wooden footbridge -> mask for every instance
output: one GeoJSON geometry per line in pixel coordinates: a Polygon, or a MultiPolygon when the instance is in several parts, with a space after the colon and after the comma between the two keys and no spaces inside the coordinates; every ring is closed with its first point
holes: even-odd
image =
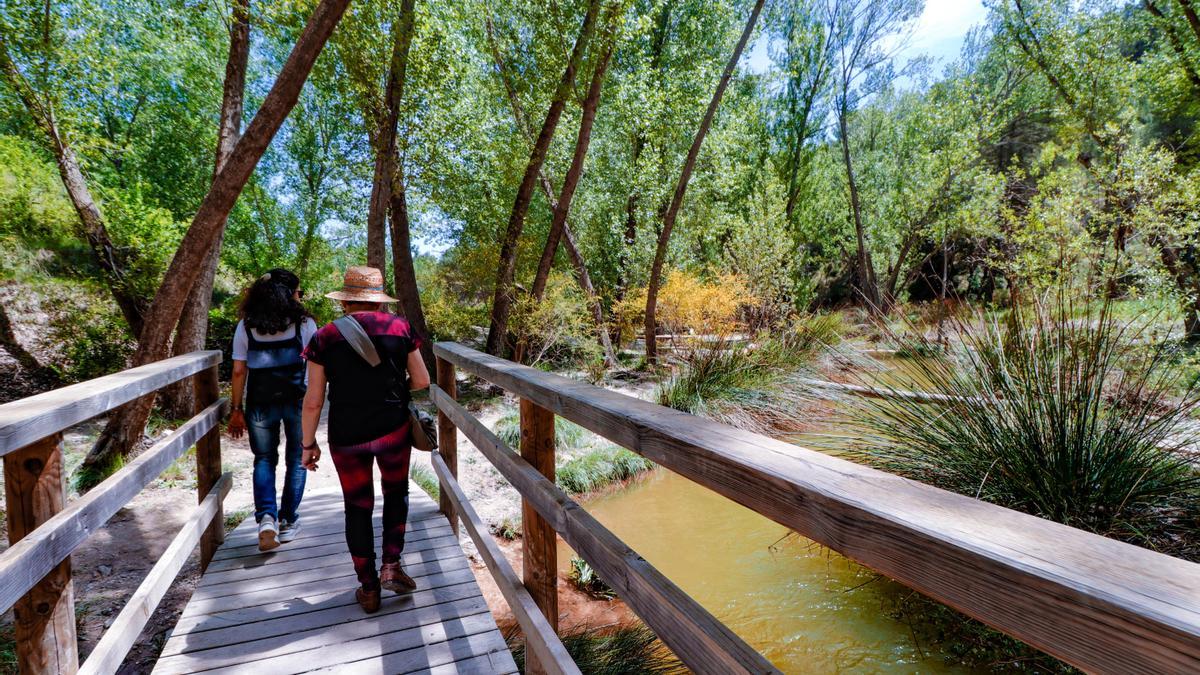
{"type": "Polygon", "coordinates": [[[198,544],[204,575],[160,654],[155,672],[507,673],[517,670],[459,546],[459,523],[473,541],[525,635],[528,672],[578,673],[558,638],[556,537],[561,537],[593,567],[691,670],[701,673],[778,672],[763,657],[587,513],[554,485],[554,417],[559,415],[857,561],[1086,671],[1112,673],[1200,673],[1200,566],[930,487],[845,461],[479,353],[457,344],[441,343],[432,398],[438,409],[441,449],[432,459],[442,487],[439,506],[414,489],[404,564],[420,585],[412,595],[386,598],[380,614],[364,616],[353,602],[354,579],[342,538],[339,494],[309,494],[302,536],[271,554],[258,554],[250,521],[225,536],[221,506],[231,478],[221,473],[219,422],[227,404],[218,396],[218,351],[184,355],[0,406],[0,453],[3,457],[10,547],[0,555],[0,607],[13,609],[21,673],[115,673],[164,594],[198,544]],[[194,444],[199,505],[82,665],[78,660],[70,560],[71,552],[194,444]],[[199,400],[197,415],[90,492],[66,504],[60,434],[72,426],[189,377],[199,400]],[[458,433],[462,432],[523,496],[522,569],[519,575],[508,564],[456,481],[458,433]],[[457,371],[494,383],[520,398],[520,449],[509,448],[455,400],[457,371]]]}

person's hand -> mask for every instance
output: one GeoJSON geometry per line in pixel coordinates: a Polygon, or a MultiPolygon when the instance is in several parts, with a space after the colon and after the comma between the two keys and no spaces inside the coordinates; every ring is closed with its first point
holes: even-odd
{"type": "Polygon", "coordinates": [[[314,442],[311,447],[304,448],[302,452],[301,465],[309,471],[316,471],[318,468],[318,462],[321,456],[321,448],[314,442]]]}
{"type": "Polygon", "coordinates": [[[238,409],[234,409],[230,415],[228,426],[228,431],[231,437],[235,439],[240,439],[246,430],[246,424],[243,410],[238,409]]]}

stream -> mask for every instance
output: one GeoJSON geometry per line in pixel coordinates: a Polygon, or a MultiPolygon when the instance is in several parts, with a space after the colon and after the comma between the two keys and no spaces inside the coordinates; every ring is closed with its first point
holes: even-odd
{"type": "MultiPolygon", "coordinates": [[[[873,672],[878,673],[965,673],[969,670],[945,664],[945,654],[916,643],[908,623],[893,614],[896,602],[910,592],[839,555],[789,531],[785,527],[661,467],[626,488],[588,501],[585,508],[597,519],[763,655],[787,673],[873,672]]],[[[573,552],[560,542],[560,571],[566,575],[573,552]]],[[[829,448],[829,436],[818,434],[825,441],[817,444],[829,448]]],[[[794,440],[812,447],[803,436],[794,440]]]]}

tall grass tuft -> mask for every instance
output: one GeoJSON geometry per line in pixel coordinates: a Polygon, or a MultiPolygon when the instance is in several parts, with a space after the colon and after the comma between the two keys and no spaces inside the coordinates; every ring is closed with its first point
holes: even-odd
{"type": "Polygon", "coordinates": [[[1170,396],[1180,389],[1180,372],[1172,367],[1173,346],[1139,344],[1140,327],[1114,318],[1107,303],[1080,311],[1061,297],[1055,302],[1014,309],[1003,319],[992,317],[954,323],[959,348],[941,358],[916,360],[917,375],[927,389],[958,398],[954,403],[935,406],[902,399],[859,399],[852,403],[854,420],[866,431],[859,458],[889,471],[1038,516],[1191,559],[1200,558],[1200,474],[1188,458],[1200,436],[1188,418],[1198,405],[1194,383],[1182,387],[1183,398],[1170,396]]]}
{"type": "Polygon", "coordinates": [[[569,459],[556,469],[556,484],[569,494],[581,494],[594,491],[613,483],[628,480],[655,467],[653,462],[629,450],[613,446],[592,450],[580,456],[569,459]]]}
{"type": "Polygon", "coordinates": [[[804,426],[800,412],[812,401],[809,388],[801,382],[802,373],[824,351],[838,340],[839,319],[828,315],[818,315],[798,322],[782,334],[773,336],[761,335],[754,344],[742,345],[726,340],[704,347],[695,347],[681,355],[682,367],[658,390],[658,402],[662,405],[761,433],[800,431],[804,426]]]}
{"type": "MultiPolygon", "coordinates": [[[[588,434],[587,430],[561,417],[555,416],[555,443],[557,452],[568,452],[582,447],[587,441],[588,434]]],[[[520,438],[520,417],[519,412],[512,412],[499,419],[493,427],[493,432],[509,447],[515,450],[519,450],[520,438]]]]}
{"type": "MultiPolygon", "coordinates": [[[[680,675],[689,672],[682,664],[658,639],[649,627],[640,625],[615,628],[581,627],[561,637],[564,647],[583,673],[590,675],[680,675]]],[[[513,630],[506,638],[520,672],[525,673],[525,643],[513,630]]]]}
{"type": "Polygon", "coordinates": [[[584,559],[577,557],[572,557],[570,561],[570,570],[568,574],[568,581],[581,591],[594,598],[608,600],[616,597],[615,591],[604,581],[598,575],[592,566],[584,559]]]}
{"type": "Polygon", "coordinates": [[[428,467],[422,464],[412,464],[410,468],[410,478],[435,501],[439,500],[440,496],[440,483],[434,471],[428,467]]]}

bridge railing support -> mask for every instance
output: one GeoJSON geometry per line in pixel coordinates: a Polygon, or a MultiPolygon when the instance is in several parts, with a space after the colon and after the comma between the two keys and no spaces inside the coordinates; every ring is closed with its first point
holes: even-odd
{"type": "MultiPolygon", "coordinates": [[[[457,430],[454,424],[446,414],[439,409],[438,414],[438,450],[450,474],[457,479],[457,430]]],[[[441,358],[436,358],[436,373],[437,381],[446,395],[453,399],[457,399],[456,372],[455,367],[452,363],[441,358]]],[[[459,535],[458,520],[448,484],[439,482],[439,502],[440,510],[448,519],[455,536],[459,535]]]]}
{"type": "MultiPolygon", "coordinates": [[[[557,536],[554,527],[540,514],[529,499],[522,495],[522,563],[524,584],[554,631],[558,633],[557,554],[557,536]]],[[[555,417],[553,413],[522,397],[520,401],[520,456],[552,483],[555,479],[555,417]]],[[[528,673],[540,674],[547,672],[534,653],[528,653],[526,669],[528,673]]]]}
{"type": "Polygon", "coordinates": [[[14,608],[18,662],[21,674],[114,673],[198,540],[202,540],[202,565],[206,565],[223,535],[220,503],[228,491],[229,477],[222,478],[219,427],[227,402],[219,397],[216,368],[222,356],[217,350],[182,355],[0,405],[0,454],[3,458],[10,547],[0,554],[0,612],[14,608]],[[162,472],[193,446],[197,445],[197,479],[201,503],[173,545],[171,558],[161,559],[81,667],[78,660],[70,557],[73,551],[162,472]],[[197,392],[198,408],[194,416],[95,487],[68,504],[66,500],[61,439],[64,430],[190,377],[197,392]]]}
{"type": "MultiPolygon", "coordinates": [[[[60,562],[14,604],[14,628],[18,666],[21,673],[72,673],[79,669],[71,565],[68,557],[60,562]]],[[[3,457],[7,514],[7,523],[10,546],[16,544],[63,509],[65,494],[61,433],[56,433],[8,454],[3,457]]]]}

